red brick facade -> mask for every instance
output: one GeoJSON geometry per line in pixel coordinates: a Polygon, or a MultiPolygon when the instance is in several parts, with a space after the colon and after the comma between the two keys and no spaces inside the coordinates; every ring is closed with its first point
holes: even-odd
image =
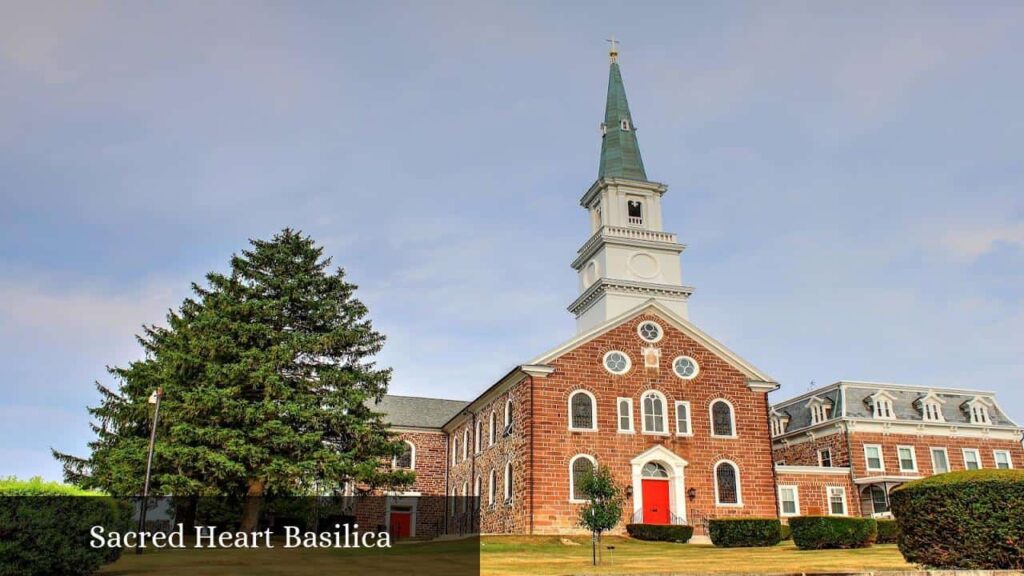
{"type": "MultiPolygon", "coordinates": [[[[577,519],[581,504],[570,502],[570,460],[583,454],[610,468],[619,485],[634,493],[634,458],[655,446],[661,446],[686,462],[678,494],[694,489],[693,499],[686,495],[685,503],[673,502],[688,522],[698,524],[703,519],[727,516],[772,516],[776,508],[765,391],[751,391],[745,374],[662,318],[641,315],[546,362],[553,372],[545,377],[526,376],[497,395],[474,403],[448,426],[450,444],[457,443],[449,473],[448,495],[474,494],[476,477],[480,477],[480,529],[485,533],[580,533],[577,519]],[[740,505],[715,505],[714,465],[724,459],[737,465],[739,476],[740,505]],[[569,397],[576,390],[586,390],[596,399],[596,431],[569,430],[569,397]],[[643,433],[641,394],[654,389],[663,395],[665,434],[643,433]],[[645,367],[641,349],[652,345],[639,338],[636,327],[644,320],[655,320],[662,328],[665,336],[654,345],[662,353],[657,367],[645,367]],[[735,437],[712,437],[710,405],[720,398],[732,405],[735,437]],[[614,375],[603,367],[604,354],[614,349],[628,354],[633,364],[626,374],[614,375]],[[696,360],[700,368],[693,380],[680,379],[670,367],[674,358],[686,355],[696,360]],[[617,406],[617,398],[632,398],[632,432],[619,432],[617,406]],[[677,435],[675,402],[690,402],[690,434],[677,435]],[[513,434],[503,436],[505,403],[511,397],[513,405],[513,434]],[[515,488],[510,505],[505,498],[505,465],[511,462],[515,488]],[[477,455],[474,421],[483,422],[483,448],[477,455]],[[494,447],[489,444],[490,413],[495,413],[497,432],[494,447]],[[495,501],[491,505],[489,488],[492,469],[496,478],[495,501]],[[468,430],[470,446],[462,457],[468,430]]],[[[623,523],[632,521],[639,494],[633,493],[627,500],[623,523]]],[[[455,509],[451,522],[458,524],[464,512],[455,509]]]]}

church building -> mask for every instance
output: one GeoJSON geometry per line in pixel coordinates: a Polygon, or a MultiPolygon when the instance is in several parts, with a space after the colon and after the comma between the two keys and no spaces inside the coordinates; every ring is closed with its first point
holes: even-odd
{"type": "MultiPolygon", "coordinates": [[[[393,465],[416,470],[416,484],[392,496],[389,521],[403,537],[469,532],[523,534],[579,533],[578,512],[584,498],[577,485],[580,476],[597,465],[607,465],[626,496],[623,523],[691,524],[699,538],[707,533],[707,520],[715,518],[792,516],[797,496],[819,513],[828,513],[828,499],[843,491],[844,505],[836,513],[855,514],[860,508],[856,487],[869,486],[850,471],[864,462],[859,447],[847,448],[832,427],[854,428],[852,409],[839,398],[850,399],[853,385],[838,397],[832,388],[772,409],[767,396],[780,384],[688,320],[688,299],[694,289],[683,283],[680,256],[685,248],[663,222],[661,205],[669,187],[647,178],[614,47],[612,50],[598,177],[579,199],[589,221],[589,232],[571,263],[579,279],[579,295],[567,308],[576,318],[576,336],[506,372],[468,402],[388,395],[376,406],[409,448],[393,465]],[[827,419],[806,425],[803,412],[815,397],[828,406],[827,419]],[[419,496],[452,495],[444,511],[418,510],[419,496]],[[834,444],[827,463],[806,456],[834,444]],[[787,479],[783,491],[776,475],[787,479]],[[821,503],[810,506],[820,491],[821,503]]],[[[996,409],[990,395],[974,400],[986,407],[1006,441],[1007,461],[1024,462],[1019,429],[996,409]]],[[[920,401],[913,393],[892,385],[873,398],[892,397],[900,412],[920,401]]],[[[934,391],[951,418],[958,401],[934,391]]],[[[990,465],[999,464],[996,452],[979,456],[990,465]]],[[[913,425],[901,426],[902,412],[899,433],[915,434],[913,425]]],[[[872,479],[889,489],[891,478],[872,479]]]]}

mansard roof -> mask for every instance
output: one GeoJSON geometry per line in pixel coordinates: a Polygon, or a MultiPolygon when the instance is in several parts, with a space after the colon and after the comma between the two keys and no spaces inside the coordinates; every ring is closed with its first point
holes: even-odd
{"type": "Polygon", "coordinates": [[[440,430],[443,425],[469,404],[469,402],[456,400],[392,395],[385,395],[379,403],[368,403],[371,409],[384,414],[384,421],[394,427],[432,428],[440,430]]]}
{"type": "Polygon", "coordinates": [[[989,408],[989,415],[992,426],[1017,426],[998,405],[992,392],[906,385],[902,384],[853,381],[841,381],[772,405],[772,410],[789,414],[790,420],[786,434],[811,425],[811,415],[808,404],[813,398],[828,398],[834,402],[829,420],[848,418],[873,419],[871,398],[881,393],[891,398],[896,421],[913,422],[922,422],[921,402],[927,398],[937,399],[945,424],[970,425],[970,415],[961,406],[977,398],[983,399],[989,408]]]}

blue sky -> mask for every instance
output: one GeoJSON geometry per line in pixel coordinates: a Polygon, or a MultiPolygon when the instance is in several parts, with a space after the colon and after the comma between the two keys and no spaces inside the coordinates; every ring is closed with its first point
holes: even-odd
{"type": "Polygon", "coordinates": [[[210,269],[224,269],[231,253],[288,225],[314,235],[357,284],[378,328],[390,337],[380,361],[395,368],[392,392],[469,399],[509,369],[572,336],[576,278],[568,265],[589,229],[578,199],[596,177],[607,68],[605,37],[620,37],[622,69],[649,177],[671,186],[664,202],[666,228],[690,246],[683,255],[684,281],[695,286],[690,319],[784,384],[776,399],[844,378],[995,390],[1010,416],[1024,423],[1024,97],[1019,55],[1024,52],[1024,7],[1017,3],[456,2],[302,3],[24,3],[5,5],[0,42],[0,475],[60,477],[48,447],[82,453],[89,434],[85,406],[98,401],[91,382],[112,383],[103,368],[139,357],[134,335],[142,323],[156,323],[210,269]]]}

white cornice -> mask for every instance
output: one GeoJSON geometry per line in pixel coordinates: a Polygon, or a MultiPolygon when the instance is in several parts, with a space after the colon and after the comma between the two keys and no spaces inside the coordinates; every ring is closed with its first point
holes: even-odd
{"type": "Polygon", "coordinates": [[[680,286],[603,278],[596,281],[566,309],[578,317],[593,305],[604,293],[621,293],[645,295],[651,297],[672,298],[685,299],[692,295],[694,288],[687,286],[680,286]]]}
{"type": "Polygon", "coordinates": [[[811,474],[834,475],[850,475],[850,468],[846,467],[833,467],[811,466],[783,465],[776,464],[775,467],[776,472],[782,474],[788,473],[793,474],[811,474]]]}
{"type": "Polygon", "coordinates": [[[580,198],[580,205],[585,208],[588,208],[597,194],[604,188],[614,186],[624,186],[630,188],[650,191],[662,195],[667,191],[667,185],[658,182],[642,181],[627,179],[609,177],[596,180],[584,195],[580,198]]]}

